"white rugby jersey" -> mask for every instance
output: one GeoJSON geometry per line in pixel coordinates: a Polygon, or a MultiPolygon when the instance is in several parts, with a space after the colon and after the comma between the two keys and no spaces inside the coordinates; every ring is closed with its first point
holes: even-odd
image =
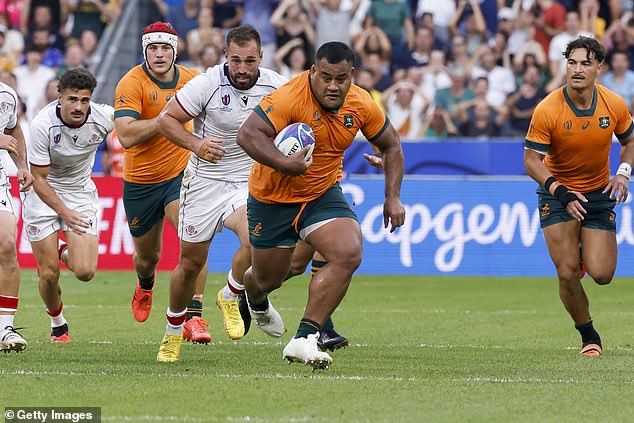
{"type": "Polygon", "coordinates": [[[108,105],[91,102],[88,118],[82,126],[74,128],[65,125],[60,118],[58,101],[54,101],[43,108],[35,117],[31,123],[30,130],[30,139],[28,159],[32,166],[49,166],[48,182],[56,192],[75,192],[87,189],[94,189],[94,184],[90,177],[97,149],[108,133],[114,129],[113,117],[115,109],[108,105]]]}
{"type": "Polygon", "coordinates": [[[211,163],[192,153],[188,166],[191,173],[208,178],[234,182],[247,181],[253,161],[236,142],[238,130],[254,107],[258,105],[262,98],[285,83],[286,79],[274,71],[264,68],[259,68],[259,75],[255,85],[247,90],[240,90],[233,86],[228,76],[228,64],[210,67],[206,72],[195,77],[176,93],[176,99],[183,110],[194,118],[194,135],[200,138],[212,137],[223,141],[222,145],[226,151],[224,157],[216,163],[211,163]]]}
{"type": "MultiPolygon", "coordinates": [[[[18,105],[17,95],[13,89],[4,83],[0,82],[0,133],[4,133],[4,129],[13,129],[17,126],[18,119],[17,115],[18,105]]],[[[0,159],[0,185],[3,185],[7,183],[7,178],[2,161],[0,159]]]]}

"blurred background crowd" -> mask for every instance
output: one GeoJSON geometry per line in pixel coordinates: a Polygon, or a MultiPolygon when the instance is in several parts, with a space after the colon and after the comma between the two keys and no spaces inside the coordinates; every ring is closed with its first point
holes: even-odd
{"type": "MultiPolygon", "coordinates": [[[[564,84],[564,50],[567,43],[580,35],[596,37],[607,47],[608,55],[600,82],[622,96],[634,111],[634,31],[633,0],[185,0],[152,0],[156,8],[156,18],[171,22],[180,35],[178,63],[203,70],[223,61],[224,36],[227,30],[241,24],[251,25],[261,33],[264,53],[263,66],[271,68],[290,78],[309,68],[316,49],[325,42],[334,40],[347,42],[357,54],[355,83],[367,90],[385,111],[404,140],[420,141],[458,137],[524,137],[535,105],[548,93],[564,84]]],[[[46,104],[56,98],[56,79],[64,70],[77,66],[89,67],[104,28],[119,17],[126,0],[0,0],[0,80],[15,88],[23,103],[21,117],[27,122],[46,104]]]]}

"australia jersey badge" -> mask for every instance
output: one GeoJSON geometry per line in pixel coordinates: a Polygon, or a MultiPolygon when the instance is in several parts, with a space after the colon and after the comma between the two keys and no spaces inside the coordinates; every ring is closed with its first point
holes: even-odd
{"type": "Polygon", "coordinates": [[[344,116],[344,126],[347,128],[352,128],[354,124],[353,115],[349,114],[345,115],[344,116]]]}
{"type": "Polygon", "coordinates": [[[609,116],[605,116],[603,117],[599,117],[599,124],[600,128],[605,129],[609,127],[610,125],[610,120],[609,116]]]}

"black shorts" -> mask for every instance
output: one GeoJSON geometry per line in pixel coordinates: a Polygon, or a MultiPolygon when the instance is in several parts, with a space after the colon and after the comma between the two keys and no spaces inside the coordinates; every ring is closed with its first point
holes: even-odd
{"type": "MultiPolygon", "coordinates": [[[[616,200],[609,197],[609,192],[604,194],[603,188],[583,195],[588,199],[588,203],[579,202],[587,212],[584,219],[581,222],[581,226],[585,228],[608,230],[616,233],[616,215],[614,211],[616,200]]],[[[569,221],[574,219],[566,210],[562,203],[540,186],[537,190],[539,204],[540,222],[542,228],[555,224],[569,221]]]]}

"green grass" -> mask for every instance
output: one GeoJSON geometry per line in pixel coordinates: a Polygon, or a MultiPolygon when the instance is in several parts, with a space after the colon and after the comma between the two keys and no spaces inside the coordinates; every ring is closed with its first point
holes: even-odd
{"type": "Polygon", "coordinates": [[[281,358],[282,349],[295,331],[306,301],[307,276],[290,281],[270,297],[286,321],[288,333],[278,341],[255,328],[241,341],[231,342],[222,329],[221,316],[212,299],[223,283],[223,275],[209,275],[204,316],[211,322],[214,341],[208,346],[184,344],[180,362],[170,365],[154,362],[159,342],[164,331],[168,273],[161,274],[155,291],[153,313],[143,325],[133,320],[129,304],[135,280],[131,272],[100,272],[90,284],[84,284],[63,273],[64,309],[73,342],[67,345],[48,344],[49,321],[38,295],[35,273],[23,272],[17,326],[27,326],[22,332],[30,342],[25,353],[0,354],[0,406],[102,406],[103,422],[181,421],[208,422],[388,422],[631,421],[634,415],[633,316],[634,279],[622,279],[605,288],[585,282],[597,328],[604,339],[605,354],[597,359],[578,356],[580,339],[558,298],[555,280],[534,278],[356,277],[334,320],[340,332],[350,337],[351,347],[333,353],[333,365],[326,371],[313,372],[300,364],[287,365],[281,358]]]}

